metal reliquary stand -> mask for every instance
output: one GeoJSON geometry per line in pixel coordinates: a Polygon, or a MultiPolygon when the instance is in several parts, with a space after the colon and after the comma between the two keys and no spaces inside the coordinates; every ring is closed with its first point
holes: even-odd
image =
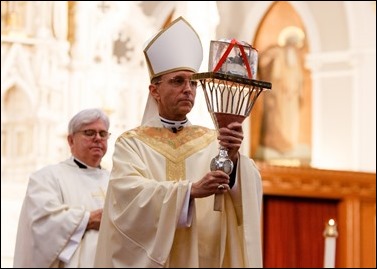
{"type": "MultiPolygon", "coordinates": [[[[271,89],[271,83],[247,78],[236,75],[216,72],[205,72],[192,75],[192,80],[199,80],[204,91],[207,107],[215,126],[218,132],[219,128],[225,127],[232,122],[237,122],[242,123],[246,117],[248,117],[258,97],[263,90],[271,89]]],[[[211,171],[217,170],[221,170],[228,174],[231,174],[233,167],[233,163],[228,157],[228,153],[227,149],[220,146],[219,153],[217,156],[212,159],[210,167],[211,171]]],[[[215,194],[214,210],[221,211],[223,206],[223,194],[215,194]]]]}

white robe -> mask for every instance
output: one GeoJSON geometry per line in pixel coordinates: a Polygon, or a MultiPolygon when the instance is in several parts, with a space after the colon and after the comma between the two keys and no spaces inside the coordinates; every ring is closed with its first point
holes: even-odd
{"type": "Polygon", "coordinates": [[[174,268],[215,267],[262,267],[261,234],[261,210],[262,188],[260,175],[253,161],[241,155],[237,164],[236,186],[224,196],[224,210],[220,212],[213,210],[214,196],[192,200],[190,206],[192,221],[190,227],[179,227],[180,217],[190,183],[201,179],[209,170],[211,159],[218,154],[218,144],[215,131],[197,126],[189,126],[175,134],[162,127],[157,117],[146,125],[159,127],[157,128],[144,126],[124,133],[116,141],[111,175],[103,213],[94,267],[155,268],[170,267],[174,268]]]}
{"type": "Polygon", "coordinates": [[[68,243],[83,219],[85,213],[103,207],[109,176],[109,170],[94,168],[80,169],[72,158],[55,165],[48,166],[37,171],[30,176],[25,198],[22,207],[19,220],[14,259],[14,267],[89,267],[93,267],[95,250],[98,237],[98,231],[90,230],[85,233],[69,263],[65,264],[57,258],[68,243]]]}

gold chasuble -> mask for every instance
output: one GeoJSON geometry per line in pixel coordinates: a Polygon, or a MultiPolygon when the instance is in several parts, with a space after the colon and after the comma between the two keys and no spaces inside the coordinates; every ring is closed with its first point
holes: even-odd
{"type": "Polygon", "coordinates": [[[112,169],[102,219],[95,260],[95,267],[156,268],[197,268],[262,267],[260,216],[262,193],[261,177],[253,161],[246,156],[240,155],[236,169],[236,182],[233,188],[224,195],[224,211],[213,211],[214,196],[189,200],[191,184],[199,180],[210,171],[210,161],[218,152],[217,133],[213,130],[189,124],[175,134],[162,126],[157,115],[155,120],[135,129],[126,132],[119,136],[115,144],[112,169]]]}
{"type": "Polygon", "coordinates": [[[147,127],[141,127],[126,134],[126,136],[135,136],[149,146],[166,158],[166,180],[186,180],[185,169],[186,171],[185,162],[186,158],[196,152],[206,147],[216,139],[216,133],[202,127],[197,126],[193,126],[189,128],[185,128],[177,133],[174,133],[165,128],[147,127]]]}

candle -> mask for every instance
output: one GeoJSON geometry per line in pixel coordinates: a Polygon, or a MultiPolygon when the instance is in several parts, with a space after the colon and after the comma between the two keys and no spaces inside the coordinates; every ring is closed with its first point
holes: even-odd
{"type": "Polygon", "coordinates": [[[324,261],[324,268],[335,268],[336,244],[336,238],[338,235],[337,228],[334,220],[330,219],[327,224],[325,230],[323,234],[325,238],[325,242],[324,261]]]}

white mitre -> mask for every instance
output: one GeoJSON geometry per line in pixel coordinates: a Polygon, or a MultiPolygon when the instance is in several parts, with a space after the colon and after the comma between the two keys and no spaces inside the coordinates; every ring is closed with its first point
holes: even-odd
{"type": "MultiPolygon", "coordinates": [[[[195,72],[198,72],[203,58],[203,48],[199,36],[193,28],[183,17],[179,17],[150,39],[145,46],[144,53],[148,68],[150,77],[150,80],[158,76],[168,73],[181,70],[187,70],[195,72]]],[[[149,94],[143,117],[142,124],[146,123],[149,119],[158,115],[158,111],[157,104],[153,97],[149,94]]]]}

